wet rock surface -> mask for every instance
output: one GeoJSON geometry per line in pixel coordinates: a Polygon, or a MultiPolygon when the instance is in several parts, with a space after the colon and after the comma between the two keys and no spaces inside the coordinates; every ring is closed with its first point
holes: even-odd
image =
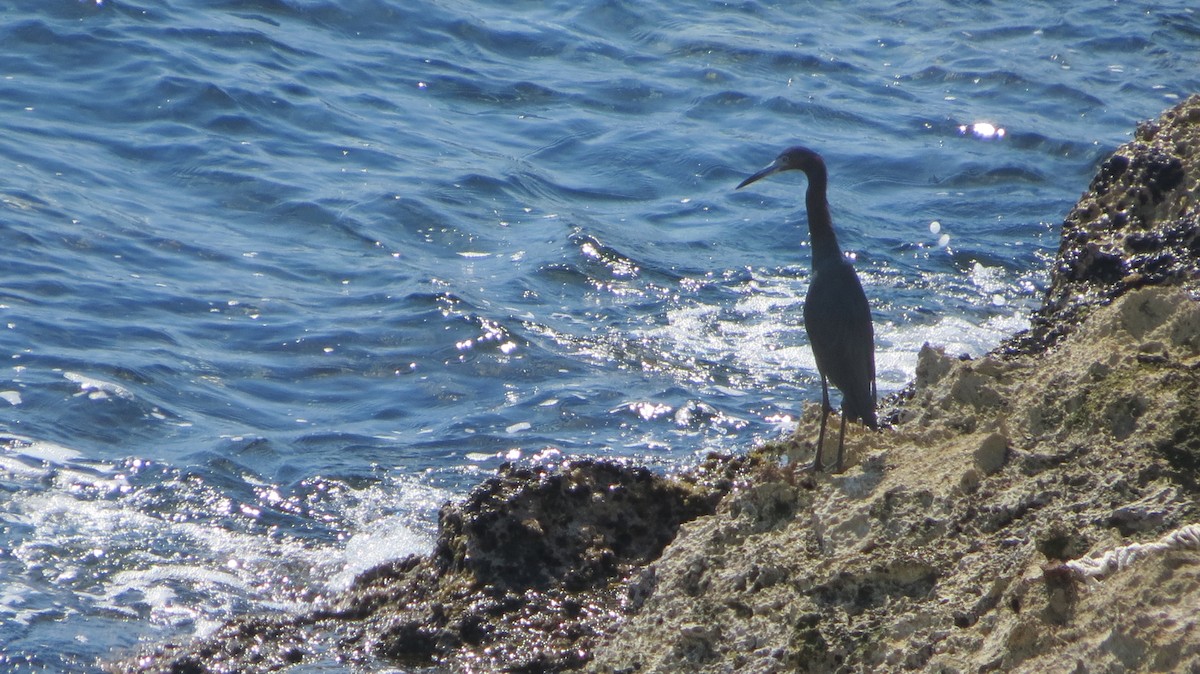
{"type": "Polygon", "coordinates": [[[813,455],[818,407],[808,407],[795,437],[736,458],[713,458],[686,475],[663,477],[633,466],[583,460],[551,468],[509,467],[442,513],[435,552],[385,565],[363,574],[345,594],[322,601],[305,615],[244,617],[193,643],[165,646],[110,666],[113,671],[190,672],[281,671],[335,661],[368,668],[466,672],[830,672],[845,671],[1017,672],[1200,671],[1200,363],[1200,247],[1197,233],[1200,193],[1200,98],[1194,97],[1150,123],[1108,160],[1066,221],[1050,290],[1032,329],[979,360],[954,357],[931,345],[921,350],[916,379],[881,432],[848,431],[846,472],[813,476],[781,465],[781,456],[802,464],[813,455]]]}
{"type": "Polygon", "coordinates": [[[1043,307],[1033,316],[1033,329],[1007,342],[1010,352],[1034,352],[1048,348],[1073,329],[1094,307],[1104,305],[1130,290],[1151,285],[1180,284],[1189,289],[1194,299],[1200,296],[1200,170],[1200,97],[1194,96],[1154,120],[1138,125],[1134,140],[1121,147],[1103,163],[1089,187],[1065,219],[1051,284],[1043,307]]]}
{"type": "Polygon", "coordinates": [[[546,672],[576,668],[590,659],[593,647],[635,600],[626,589],[637,584],[641,568],[661,554],[682,523],[711,512],[734,479],[750,462],[744,459],[710,460],[684,478],[670,479],[625,463],[579,460],[548,467],[507,466],[473,491],[463,503],[445,505],[439,515],[439,535],[432,555],[403,559],[371,569],[357,578],[350,589],[301,615],[249,616],[226,624],[209,637],[185,644],[170,644],[109,666],[110,671],[193,673],[282,671],[299,664],[338,662],[358,666],[444,667],[452,670],[546,672]]]}

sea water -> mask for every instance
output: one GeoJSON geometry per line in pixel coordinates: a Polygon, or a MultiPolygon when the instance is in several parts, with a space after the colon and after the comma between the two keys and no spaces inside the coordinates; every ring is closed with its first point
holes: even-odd
{"type": "Polygon", "coordinates": [[[7,0],[0,8],[0,487],[0,671],[84,671],[140,645],[201,634],[240,612],[298,610],[375,563],[430,549],[439,504],[462,495],[505,461],[556,462],[575,456],[627,457],[667,472],[711,451],[739,452],[786,432],[821,391],[800,315],[810,270],[801,174],[783,174],[738,192],[732,188],[790,144],[805,144],[826,156],[834,223],[873,304],[881,394],[904,386],[925,341],[977,356],[1026,324],[1046,285],[1060,222],[1101,162],[1142,121],[1200,89],[1200,22],[1190,2],[989,3],[940,1],[825,3],[575,0],[571,2],[403,2],[396,0],[7,0]]]}

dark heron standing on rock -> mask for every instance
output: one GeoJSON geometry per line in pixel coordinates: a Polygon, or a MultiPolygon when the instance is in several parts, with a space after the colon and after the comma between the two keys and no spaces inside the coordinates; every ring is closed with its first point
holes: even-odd
{"type": "Polygon", "coordinates": [[[820,154],[803,147],[792,147],[780,154],[772,164],[744,180],[737,189],[770,175],[792,169],[803,171],[807,177],[806,207],[812,245],[812,275],[804,306],[805,326],[822,383],[822,411],[816,455],[812,467],[816,472],[822,469],[822,457],[827,415],[832,411],[828,393],[828,381],[842,392],[842,423],[839,437],[836,470],[842,470],[846,419],[858,420],[874,430],[878,427],[875,410],[876,395],[873,328],[868,303],[857,274],[840,249],[833,228],[826,197],[827,171],[820,154]]]}

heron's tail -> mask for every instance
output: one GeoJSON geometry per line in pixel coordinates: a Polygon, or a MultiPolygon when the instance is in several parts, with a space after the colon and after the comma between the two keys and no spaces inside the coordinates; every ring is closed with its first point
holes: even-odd
{"type": "Polygon", "coordinates": [[[864,424],[872,430],[878,430],[879,426],[875,408],[875,396],[867,393],[862,395],[844,395],[842,403],[843,411],[848,420],[859,422],[864,424]]]}

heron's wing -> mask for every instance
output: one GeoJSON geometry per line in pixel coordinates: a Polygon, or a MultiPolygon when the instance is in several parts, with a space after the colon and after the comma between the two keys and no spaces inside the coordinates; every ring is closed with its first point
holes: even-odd
{"type": "Polygon", "coordinates": [[[874,410],[876,399],[873,327],[868,303],[858,278],[849,262],[842,265],[828,267],[814,274],[805,305],[805,323],[818,368],[843,394],[842,408],[849,417],[872,425],[876,422],[874,410]]]}

